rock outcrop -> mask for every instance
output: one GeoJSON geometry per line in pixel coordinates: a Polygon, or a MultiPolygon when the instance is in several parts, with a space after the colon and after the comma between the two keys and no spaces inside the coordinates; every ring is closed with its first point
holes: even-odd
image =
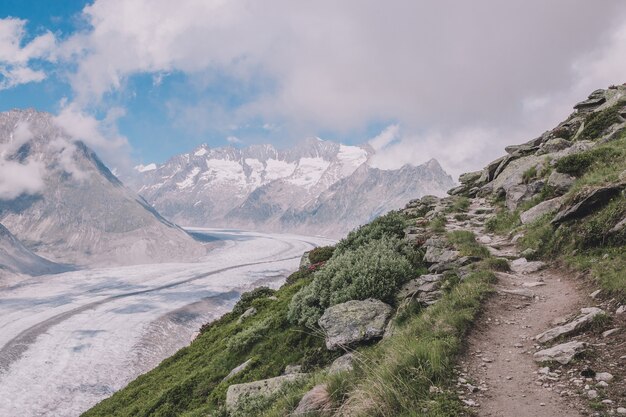
{"type": "Polygon", "coordinates": [[[265,397],[270,396],[278,391],[286,384],[290,382],[293,382],[305,376],[305,374],[289,374],[268,379],[256,381],[248,383],[229,385],[226,396],[226,406],[229,408],[236,408],[242,400],[250,397],[261,396],[265,397]]]}
{"type": "Polygon", "coordinates": [[[318,323],[326,335],[326,345],[329,350],[335,350],[348,347],[358,343],[382,337],[388,320],[392,312],[392,308],[381,301],[373,299],[365,300],[353,300],[327,308],[318,323]]]}
{"type": "Polygon", "coordinates": [[[563,364],[567,364],[578,354],[585,350],[586,346],[585,342],[574,341],[561,344],[536,352],[533,356],[534,360],[538,362],[547,362],[554,361],[563,364]]]}
{"type": "Polygon", "coordinates": [[[551,329],[536,336],[535,339],[540,343],[547,343],[561,337],[571,335],[590,325],[596,316],[606,313],[603,310],[595,307],[581,309],[581,314],[572,321],[563,325],[551,329]]]}

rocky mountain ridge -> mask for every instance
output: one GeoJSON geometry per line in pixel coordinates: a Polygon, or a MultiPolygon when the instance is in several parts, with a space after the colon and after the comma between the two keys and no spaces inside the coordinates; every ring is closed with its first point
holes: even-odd
{"type": "Polygon", "coordinates": [[[158,210],[180,224],[197,226],[228,227],[333,235],[338,236],[390,210],[400,208],[406,198],[428,194],[442,195],[454,182],[434,159],[420,166],[407,165],[397,170],[380,170],[369,165],[368,161],[375,151],[369,146],[348,146],[311,137],[290,149],[278,150],[270,145],[256,145],[240,149],[232,147],[212,149],[203,144],[189,154],[179,155],[160,165],[153,164],[136,167],[137,176],[123,179],[130,184],[158,210]]]}
{"type": "Polygon", "coordinates": [[[113,265],[161,262],[169,260],[193,260],[206,253],[204,248],[176,225],[166,220],[140,197],[122,184],[84,143],[73,140],[55,122],[51,115],[33,110],[16,110],[0,113],[0,143],[3,149],[2,158],[25,167],[36,165],[39,169],[28,174],[32,178],[38,178],[41,182],[37,189],[21,193],[15,197],[6,197],[0,200],[0,221],[27,247],[40,255],[58,262],[81,265],[113,265]],[[16,133],[19,128],[22,132],[19,142],[16,133]]]}

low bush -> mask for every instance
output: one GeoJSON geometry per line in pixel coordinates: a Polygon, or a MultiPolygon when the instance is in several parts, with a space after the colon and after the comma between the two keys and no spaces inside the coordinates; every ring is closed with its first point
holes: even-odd
{"type": "Polygon", "coordinates": [[[619,149],[610,146],[606,146],[588,150],[583,152],[571,154],[558,160],[556,163],[555,168],[558,172],[571,175],[578,177],[584,174],[596,163],[607,164],[623,156],[623,152],[619,149]]]}
{"type": "Polygon", "coordinates": [[[342,239],[337,245],[335,251],[336,254],[341,254],[351,249],[355,249],[372,241],[380,239],[386,236],[392,236],[401,239],[404,237],[404,230],[408,224],[406,218],[403,214],[394,211],[377,218],[370,223],[362,226],[348,234],[346,238],[342,239]]]}
{"type": "Polygon", "coordinates": [[[352,300],[363,300],[369,298],[374,298],[393,304],[393,298],[399,286],[411,278],[414,272],[412,265],[402,253],[405,243],[394,237],[384,237],[356,248],[334,256],[326,263],[325,267],[315,273],[313,282],[295,295],[291,302],[288,316],[291,321],[311,328],[316,326],[317,321],[325,309],[333,305],[352,300]]]}
{"type": "Polygon", "coordinates": [[[313,273],[312,269],[307,268],[303,268],[298,270],[287,277],[286,282],[287,285],[291,285],[303,279],[310,277],[313,273]]]}
{"type": "Polygon", "coordinates": [[[504,207],[501,207],[497,209],[495,216],[491,217],[485,223],[485,227],[487,231],[495,233],[503,234],[509,232],[521,224],[518,212],[512,212],[504,207]]]}
{"type": "Polygon", "coordinates": [[[235,315],[240,315],[248,309],[251,305],[252,301],[258,298],[264,297],[268,297],[274,295],[275,291],[267,287],[263,286],[255,289],[251,291],[243,293],[240,299],[237,303],[233,308],[232,313],[235,315]]]}
{"type": "Polygon", "coordinates": [[[585,125],[578,139],[591,140],[599,139],[607,130],[612,125],[620,122],[619,114],[618,111],[623,103],[617,105],[599,112],[594,112],[589,115],[585,121],[585,125]]]}
{"type": "Polygon", "coordinates": [[[324,246],[322,247],[318,247],[312,250],[309,254],[309,259],[312,264],[315,264],[327,261],[331,258],[335,250],[334,246],[324,246]]]}

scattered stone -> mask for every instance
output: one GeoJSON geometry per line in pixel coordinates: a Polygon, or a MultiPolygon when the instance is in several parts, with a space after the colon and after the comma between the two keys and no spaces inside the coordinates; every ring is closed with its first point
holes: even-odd
{"type": "Polygon", "coordinates": [[[232,378],[243,371],[251,364],[252,360],[253,359],[248,359],[248,360],[234,368],[229,373],[222,381],[226,381],[232,378]]]}
{"type": "Polygon", "coordinates": [[[590,296],[593,300],[594,299],[601,293],[601,290],[599,289],[595,291],[590,294],[590,296]]]}
{"type": "Polygon", "coordinates": [[[302,366],[300,365],[287,365],[283,373],[283,375],[296,374],[301,373],[302,369],[302,366]]]}
{"type": "Polygon", "coordinates": [[[575,181],[575,177],[571,176],[567,174],[560,173],[555,170],[550,175],[547,181],[547,185],[555,192],[560,195],[565,194],[573,185],[575,181]]]}
{"type": "Polygon", "coordinates": [[[600,372],[596,374],[595,379],[598,381],[611,382],[614,378],[615,377],[611,374],[607,372],[600,372]]]}
{"type": "Polygon", "coordinates": [[[615,328],[613,329],[612,329],[605,331],[602,333],[602,337],[605,338],[610,336],[618,332],[619,332],[620,329],[619,328],[615,328]]]}
{"type": "Polygon", "coordinates": [[[594,399],[598,397],[598,394],[596,390],[588,390],[586,394],[590,399],[594,399]]]}
{"type": "Polygon", "coordinates": [[[475,400],[467,399],[463,399],[462,401],[466,406],[473,407],[479,407],[479,404],[474,401],[475,400]]]}
{"type": "Polygon", "coordinates": [[[383,336],[386,324],[392,312],[392,308],[381,301],[373,299],[365,300],[354,300],[332,306],[327,309],[318,321],[318,323],[326,335],[326,345],[329,350],[335,350],[361,342],[382,337],[383,336]]]}
{"type": "Polygon", "coordinates": [[[526,282],[522,283],[522,286],[528,288],[532,288],[546,285],[545,282],[537,281],[533,282],[526,282]]]}
{"type": "Polygon", "coordinates": [[[428,246],[424,258],[425,261],[429,263],[448,263],[452,262],[456,260],[461,256],[459,251],[432,246],[428,246]]]}
{"type": "Polygon", "coordinates": [[[550,368],[548,367],[543,367],[538,370],[539,375],[540,374],[547,375],[550,373],[550,368]]]}
{"type": "Polygon", "coordinates": [[[518,258],[510,263],[511,270],[516,273],[527,274],[533,273],[545,268],[546,264],[541,261],[529,261],[525,258],[518,258]]]}
{"type": "Polygon", "coordinates": [[[353,370],[354,354],[352,353],[348,353],[338,358],[333,362],[328,370],[329,374],[333,374],[343,372],[349,372],[353,370]]]}
{"type": "Polygon", "coordinates": [[[614,227],[609,230],[609,234],[617,234],[623,231],[626,227],[626,216],[625,218],[618,222],[614,227]]]}
{"type": "Polygon", "coordinates": [[[556,139],[551,139],[541,145],[540,149],[536,153],[536,155],[544,155],[544,154],[556,152],[569,148],[572,144],[571,142],[562,138],[554,138],[556,139]]]}
{"type": "Polygon", "coordinates": [[[531,258],[535,256],[537,252],[536,250],[531,248],[528,248],[526,249],[520,253],[520,256],[529,259],[527,258],[531,258]]]}
{"type": "Polygon", "coordinates": [[[626,311],[626,305],[620,305],[616,310],[616,314],[620,315],[625,313],[626,311]]]}
{"type": "Polygon", "coordinates": [[[626,414],[626,408],[622,407],[618,407],[616,411],[619,414],[626,414]]]}
{"type": "Polygon", "coordinates": [[[249,307],[238,319],[238,323],[240,323],[247,318],[255,315],[257,312],[256,308],[253,307],[249,307]]]}
{"type": "Polygon", "coordinates": [[[536,352],[533,356],[535,361],[540,362],[555,361],[564,364],[568,364],[574,357],[585,349],[586,345],[584,342],[574,341],[561,344],[536,352]]]}
{"type": "Polygon", "coordinates": [[[608,387],[609,384],[608,383],[604,381],[601,381],[596,384],[599,387],[604,388],[608,387]]]}
{"type": "Polygon", "coordinates": [[[258,396],[267,397],[271,395],[283,387],[286,383],[298,380],[306,374],[290,374],[264,380],[256,381],[248,383],[229,385],[226,396],[226,404],[228,408],[236,408],[239,402],[245,398],[258,396]]]}
{"type": "Polygon", "coordinates": [[[551,329],[536,336],[535,339],[540,343],[547,343],[559,337],[572,334],[579,331],[591,323],[596,316],[600,314],[604,314],[604,310],[594,307],[586,308],[581,309],[581,314],[572,321],[563,325],[551,329]]]}
{"type": "Polygon", "coordinates": [[[556,211],[559,209],[563,201],[563,197],[558,197],[548,200],[544,201],[540,203],[526,211],[520,214],[520,219],[522,224],[526,224],[531,223],[535,221],[543,216],[556,211]]]}
{"type": "Polygon", "coordinates": [[[531,291],[527,289],[515,289],[499,288],[497,291],[500,293],[514,295],[529,298],[534,298],[534,293],[531,291]]]}
{"type": "Polygon", "coordinates": [[[331,414],[333,402],[328,392],[327,384],[319,384],[314,387],[303,396],[298,405],[291,415],[298,416],[309,415],[309,413],[315,413],[316,416],[326,416],[331,414]]]}
{"type": "Polygon", "coordinates": [[[611,199],[619,194],[626,186],[626,182],[621,182],[604,186],[592,188],[577,195],[575,199],[576,203],[571,203],[565,207],[552,219],[551,223],[557,225],[563,222],[583,217],[600,207],[608,203],[611,199]]]}
{"type": "Polygon", "coordinates": [[[305,251],[302,256],[299,264],[299,268],[302,269],[308,268],[311,264],[311,262],[309,258],[310,251],[305,251]]]}
{"type": "Polygon", "coordinates": [[[489,236],[485,235],[482,235],[477,238],[477,241],[482,244],[487,244],[491,243],[493,239],[489,236]]]}

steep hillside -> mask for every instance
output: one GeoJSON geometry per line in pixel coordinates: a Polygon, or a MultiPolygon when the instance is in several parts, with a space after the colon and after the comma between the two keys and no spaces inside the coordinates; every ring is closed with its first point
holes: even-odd
{"type": "Polygon", "coordinates": [[[185,225],[224,227],[236,227],[259,230],[287,231],[341,236],[353,228],[391,210],[400,208],[408,198],[430,194],[443,195],[454,183],[435,160],[417,167],[408,165],[398,170],[381,170],[370,167],[367,162],[374,151],[368,147],[347,146],[311,137],[291,149],[277,150],[269,145],[258,145],[240,149],[234,148],[209,149],[205,144],[191,153],[177,156],[164,164],[137,167],[137,177],[127,179],[158,210],[175,221],[185,225]]]}
{"type": "Polygon", "coordinates": [[[69,266],[57,264],[35,254],[27,248],[0,223],[0,276],[3,271],[34,276],[57,273],[69,270],[69,266]]]}
{"type": "Polygon", "coordinates": [[[277,292],[262,288],[244,295],[232,312],[202,328],[199,336],[187,347],[88,412],[84,416],[346,416],[454,416],[483,414],[503,416],[610,415],[626,413],[625,333],[626,271],[626,124],[623,97],[626,85],[594,92],[564,123],[527,144],[507,147],[507,155],[478,172],[461,175],[462,186],[451,190],[452,196],[444,198],[428,196],[412,201],[402,210],[384,215],[350,233],[334,247],[320,248],[304,255],[300,267],[277,292]]]}
{"type": "Polygon", "coordinates": [[[18,128],[27,132],[20,145],[4,158],[25,164],[35,161],[40,167],[41,187],[35,191],[9,199],[0,200],[0,221],[28,247],[40,255],[64,263],[97,265],[126,264],[172,260],[193,260],[205,253],[204,248],[182,230],[162,217],[140,197],[124,186],[84,143],[71,141],[63,130],[56,126],[51,115],[30,110],[0,113],[0,144],[9,145],[16,140],[14,134],[18,128]]]}

